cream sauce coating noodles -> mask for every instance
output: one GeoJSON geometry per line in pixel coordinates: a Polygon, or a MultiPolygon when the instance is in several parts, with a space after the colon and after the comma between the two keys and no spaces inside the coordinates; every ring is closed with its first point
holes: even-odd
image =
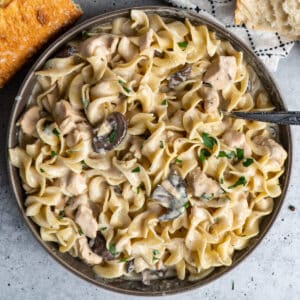
{"type": "Polygon", "coordinates": [[[278,179],[284,173],[285,150],[272,137],[267,123],[233,119],[223,115],[221,110],[266,111],[274,109],[256,75],[243,59],[243,53],[235,50],[228,41],[220,40],[203,25],[192,25],[188,19],[183,22],[146,14],[132,9],[130,18],[119,18],[107,25],[93,28],[74,41],[45,64],[44,68],[36,73],[37,84],[28,107],[19,121],[21,136],[19,145],[10,151],[10,162],[18,168],[26,195],[26,214],[39,226],[42,240],[58,243],[60,252],[67,252],[93,266],[95,273],[104,278],[142,278],[145,284],[152,278],[175,275],[180,279],[194,280],[206,276],[217,266],[231,266],[233,253],[246,247],[250,239],[258,234],[260,220],[273,211],[273,199],[282,194],[278,179]]]}

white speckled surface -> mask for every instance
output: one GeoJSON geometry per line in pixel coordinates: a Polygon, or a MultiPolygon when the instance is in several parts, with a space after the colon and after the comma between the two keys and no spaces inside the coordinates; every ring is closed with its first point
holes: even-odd
{"type": "MultiPolygon", "coordinates": [[[[0,160],[0,300],[37,299],[65,299],[100,299],[107,300],[111,298],[125,300],[133,298],[109,292],[96,287],[78,278],[66,270],[52,259],[37,242],[21,218],[7,180],[5,158],[5,147],[6,129],[10,110],[19,85],[26,71],[26,67],[16,76],[15,80],[4,89],[0,90],[0,160]]],[[[180,295],[165,298],[193,300],[204,299],[209,300],[214,299],[229,300],[250,299],[262,300],[266,299],[279,300],[283,299],[296,300],[300,299],[300,209],[298,193],[300,193],[300,128],[293,127],[294,147],[294,160],[289,191],[282,209],[273,227],[259,247],[241,264],[234,270],[220,279],[200,289],[180,295]],[[288,209],[288,205],[294,205],[297,209],[293,212],[288,209]],[[234,280],[234,289],[231,288],[234,280]]],[[[296,44],[289,57],[281,62],[275,77],[283,93],[287,105],[290,110],[300,110],[300,44],[296,44]]],[[[87,2],[94,7],[84,17],[88,17],[114,9],[136,5],[151,4],[165,4],[160,1],[114,1],[101,0],[95,1],[81,0],[83,9],[87,8],[87,2]]]]}

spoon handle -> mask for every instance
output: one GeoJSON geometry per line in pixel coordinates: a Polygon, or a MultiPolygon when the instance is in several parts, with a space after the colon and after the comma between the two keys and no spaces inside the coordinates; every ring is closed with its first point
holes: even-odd
{"type": "Polygon", "coordinates": [[[224,112],[224,115],[229,115],[229,116],[243,119],[260,121],[263,122],[267,122],[285,125],[300,125],[300,111],[289,111],[287,112],[283,111],[261,112],[241,112],[233,111],[231,112],[224,112]]]}

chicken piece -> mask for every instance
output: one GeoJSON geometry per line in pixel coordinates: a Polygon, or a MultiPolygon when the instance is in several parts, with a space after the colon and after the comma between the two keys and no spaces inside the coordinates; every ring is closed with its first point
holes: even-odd
{"type": "Polygon", "coordinates": [[[37,123],[40,118],[40,108],[37,106],[33,106],[25,112],[19,121],[19,123],[23,132],[28,135],[37,137],[36,126],[37,123]]]}
{"type": "Polygon", "coordinates": [[[212,87],[203,87],[200,93],[202,97],[204,100],[204,109],[206,113],[210,113],[215,111],[218,110],[219,104],[220,103],[219,98],[218,92],[212,87]]]}
{"type": "Polygon", "coordinates": [[[262,136],[256,136],[255,138],[254,136],[253,142],[264,147],[270,154],[270,160],[274,160],[275,161],[281,166],[282,166],[284,162],[287,157],[287,154],[284,148],[272,139],[270,138],[266,138],[262,136]]]}
{"type": "Polygon", "coordinates": [[[183,128],[183,117],[185,112],[184,111],[179,109],[179,111],[178,109],[170,119],[170,121],[169,119],[170,125],[180,128],[183,128]]]}
{"type": "Polygon", "coordinates": [[[228,86],[231,82],[232,84],[235,77],[237,69],[237,66],[235,57],[231,56],[219,56],[218,58],[214,60],[210,66],[208,67],[207,71],[204,76],[203,81],[207,83],[209,83],[217,90],[221,90],[228,86]]]}
{"type": "Polygon", "coordinates": [[[131,147],[130,145],[129,151],[132,152],[134,157],[138,159],[141,159],[142,155],[142,145],[144,141],[143,139],[135,136],[133,136],[130,142],[131,142],[131,147]]]}
{"type": "Polygon", "coordinates": [[[75,222],[79,225],[82,230],[82,231],[87,237],[92,238],[92,239],[96,237],[97,233],[98,224],[96,220],[93,216],[93,212],[91,208],[87,205],[83,204],[81,204],[77,210],[75,217],[75,222]]]}
{"type": "Polygon", "coordinates": [[[244,134],[238,131],[234,130],[227,130],[223,136],[223,142],[227,145],[232,148],[239,148],[244,150],[244,156],[247,157],[251,156],[251,150],[250,146],[246,143],[246,139],[244,134]]]}
{"type": "Polygon", "coordinates": [[[76,128],[76,122],[79,122],[84,120],[82,116],[73,109],[68,101],[64,100],[62,100],[56,103],[53,111],[53,115],[55,119],[55,120],[59,126],[60,130],[62,133],[64,135],[69,133],[76,128]]]}
{"type": "Polygon", "coordinates": [[[149,48],[151,44],[153,37],[154,31],[151,29],[148,31],[143,35],[139,38],[139,43],[140,51],[142,51],[149,48]]]}
{"type": "Polygon", "coordinates": [[[72,195],[78,195],[82,194],[87,190],[86,177],[84,174],[78,174],[71,172],[68,177],[67,180],[66,187],[66,191],[72,195]]]}
{"type": "Polygon", "coordinates": [[[73,219],[74,217],[74,213],[79,206],[82,205],[87,205],[88,203],[88,198],[87,194],[83,194],[76,197],[73,197],[68,200],[64,210],[65,211],[65,215],[73,219]]]}
{"type": "Polygon", "coordinates": [[[81,56],[86,57],[96,56],[101,57],[106,57],[112,54],[116,51],[119,39],[117,36],[109,34],[102,34],[104,35],[99,35],[89,38],[83,42],[82,43],[79,48],[79,52],[81,56]]]}
{"type": "Polygon", "coordinates": [[[209,200],[220,195],[221,191],[221,189],[219,183],[213,179],[207,177],[205,173],[198,167],[196,167],[196,168],[192,170],[193,171],[189,173],[187,177],[187,185],[189,190],[192,194],[193,196],[205,199],[205,200],[209,200]]]}
{"type": "Polygon", "coordinates": [[[101,263],[103,259],[92,251],[90,248],[86,237],[80,237],[77,241],[78,249],[78,253],[81,258],[88,264],[93,265],[99,264],[101,263]]]}

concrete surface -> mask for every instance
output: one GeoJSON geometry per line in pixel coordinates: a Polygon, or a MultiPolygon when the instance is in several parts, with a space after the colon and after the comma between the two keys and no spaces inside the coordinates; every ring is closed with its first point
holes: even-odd
{"type": "MultiPolygon", "coordinates": [[[[56,299],[82,299],[86,300],[95,299],[107,300],[112,298],[126,300],[133,298],[109,292],[96,287],[78,278],[66,270],[52,259],[36,241],[20,217],[15,201],[8,185],[5,162],[5,143],[8,118],[12,103],[18,88],[28,68],[26,66],[7,87],[0,91],[0,214],[0,300],[37,299],[56,299]]],[[[284,299],[295,300],[300,299],[300,209],[299,201],[300,185],[300,131],[294,127],[294,161],[290,187],[285,203],[273,227],[261,245],[241,264],[234,270],[220,279],[200,289],[180,295],[171,297],[165,297],[165,299],[204,299],[209,300],[214,299],[227,300],[252,299],[261,300],[266,299],[279,300],[284,299]],[[288,209],[288,205],[294,205],[297,209],[293,212],[288,209]]],[[[281,62],[275,77],[282,91],[289,109],[300,110],[300,44],[298,44],[287,59],[281,62]]],[[[95,8],[84,16],[87,17],[118,8],[146,4],[164,4],[160,1],[90,1],[84,0],[80,1],[84,10],[88,6],[87,2],[95,8]]]]}

